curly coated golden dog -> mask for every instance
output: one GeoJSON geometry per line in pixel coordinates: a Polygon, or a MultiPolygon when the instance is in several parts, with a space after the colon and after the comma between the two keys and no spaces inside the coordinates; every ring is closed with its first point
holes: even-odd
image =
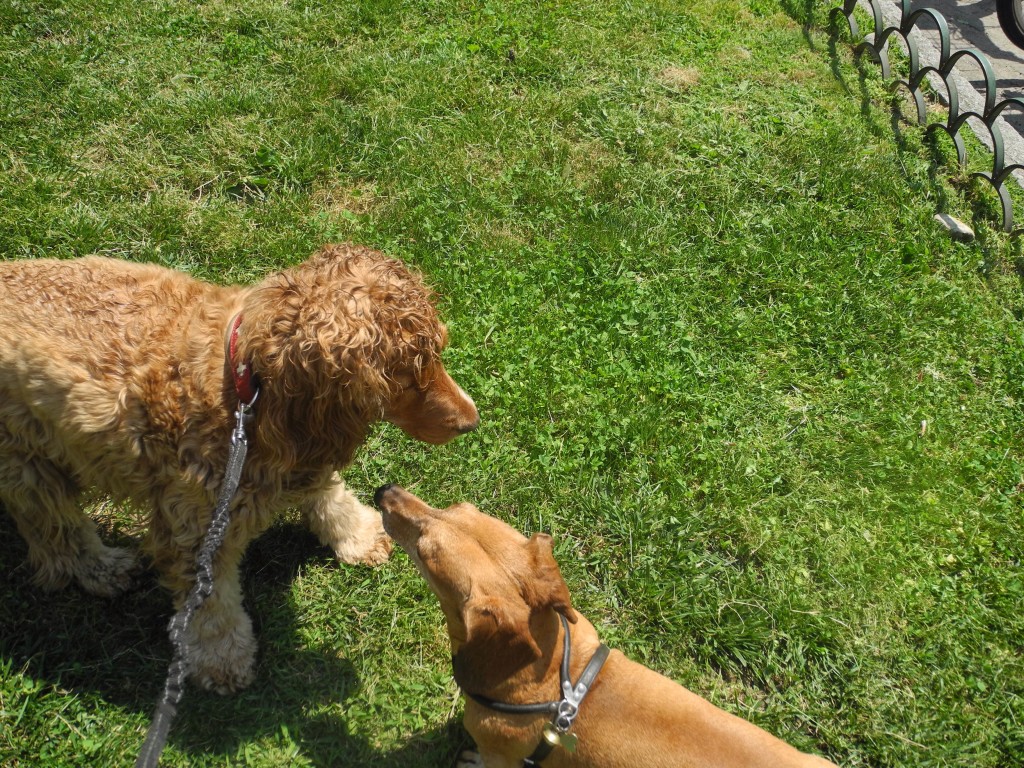
{"type": "Polygon", "coordinates": [[[669,679],[602,645],[593,625],[571,607],[570,594],[552,554],[552,537],[540,533],[528,538],[467,502],[436,510],[400,486],[381,486],[374,495],[386,529],[407,553],[440,601],[450,638],[455,679],[466,696],[464,725],[476,742],[478,752],[463,754],[459,768],[517,768],[540,765],[550,768],[823,768],[834,763],[799,751],[751,723],[726,712],[669,679]]]}
{"type": "Polygon", "coordinates": [[[333,245],[251,287],[212,285],[162,267],[96,257],[69,260],[19,260],[0,264],[0,502],[14,518],[40,585],[51,589],[74,581],[91,594],[114,595],[129,585],[138,560],[133,552],[106,546],[77,504],[81,490],[92,487],[151,512],[144,547],[179,609],[195,577],[195,558],[218,496],[237,404],[249,386],[248,371],[260,387],[249,430],[249,454],[232,507],[230,527],[215,563],[213,593],[192,621],[186,640],[189,675],[205,687],[225,693],[245,686],[252,680],[256,645],[250,620],[243,609],[238,569],[245,547],[285,508],[299,508],[312,531],[345,563],[386,561],[392,548],[378,513],[358,502],[338,477],[377,420],[390,421],[416,439],[439,445],[478,426],[476,405],[447,373],[439,358],[448,338],[423,280],[400,262],[361,246],[333,245]]]}

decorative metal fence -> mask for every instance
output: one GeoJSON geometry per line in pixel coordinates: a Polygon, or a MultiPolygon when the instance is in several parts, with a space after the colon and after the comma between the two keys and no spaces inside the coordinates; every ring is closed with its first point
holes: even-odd
{"type": "Polygon", "coordinates": [[[1024,99],[1013,97],[996,102],[997,89],[995,76],[990,62],[982,52],[973,48],[951,51],[948,25],[942,13],[930,8],[911,9],[911,0],[900,0],[900,21],[895,25],[886,25],[879,0],[843,0],[842,7],[833,8],[830,16],[834,21],[841,14],[847,21],[856,53],[868,53],[873,61],[880,65],[882,77],[887,81],[893,78],[889,57],[889,43],[897,36],[903,40],[909,61],[909,71],[905,77],[896,75],[896,87],[903,86],[908,90],[916,105],[918,123],[930,131],[941,129],[950,136],[955,146],[961,167],[967,167],[967,148],[960,131],[972,117],[977,119],[973,126],[984,125],[991,139],[992,170],[972,173],[989,182],[999,196],[1003,215],[1002,229],[1007,232],[1013,231],[1012,202],[1005,183],[1015,170],[1024,169],[1024,165],[1013,163],[1007,166],[1004,138],[998,119],[1008,109],[1024,110],[1024,99]],[[982,111],[962,110],[960,94],[953,74],[964,59],[972,59],[980,66],[984,82],[984,105],[982,111]],[[940,78],[948,94],[948,112],[945,122],[928,122],[922,86],[929,75],[940,78]],[[914,36],[914,30],[919,35],[938,35],[939,61],[935,64],[923,64],[914,36]],[[861,34],[854,13],[858,5],[869,7],[873,20],[873,32],[870,39],[861,34]],[[930,19],[937,29],[931,29],[920,24],[923,19],[930,19]]]}

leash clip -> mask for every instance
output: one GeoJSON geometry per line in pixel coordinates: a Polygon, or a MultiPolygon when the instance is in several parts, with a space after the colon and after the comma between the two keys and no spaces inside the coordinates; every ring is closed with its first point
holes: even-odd
{"type": "Polygon", "coordinates": [[[240,401],[235,412],[236,423],[231,435],[231,444],[236,445],[247,442],[245,427],[252,417],[251,411],[258,397],[259,391],[257,388],[251,400],[247,403],[240,401]]]}

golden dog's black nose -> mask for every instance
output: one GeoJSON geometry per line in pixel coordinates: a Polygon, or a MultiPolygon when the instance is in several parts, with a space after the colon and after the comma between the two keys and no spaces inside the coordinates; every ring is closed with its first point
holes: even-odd
{"type": "Polygon", "coordinates": [[[375,491],[374,500],[375,505],[379,507],[381,506],[384,495],[393,488],[398,487],[394,484],[390,483],[381,486],[375,491]]]}

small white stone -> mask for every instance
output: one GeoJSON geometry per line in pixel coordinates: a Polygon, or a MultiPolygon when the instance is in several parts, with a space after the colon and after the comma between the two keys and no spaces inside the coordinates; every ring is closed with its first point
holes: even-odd
{"type": "Polygon", "coordinates": [[[939,213],[934,215],[934,219],[944,226],[950,233],[952,238],[956,240],[967,242],[971,241],[975,238],[975,234],[972,228],[963,222],[947,214],[939,213]]]}

